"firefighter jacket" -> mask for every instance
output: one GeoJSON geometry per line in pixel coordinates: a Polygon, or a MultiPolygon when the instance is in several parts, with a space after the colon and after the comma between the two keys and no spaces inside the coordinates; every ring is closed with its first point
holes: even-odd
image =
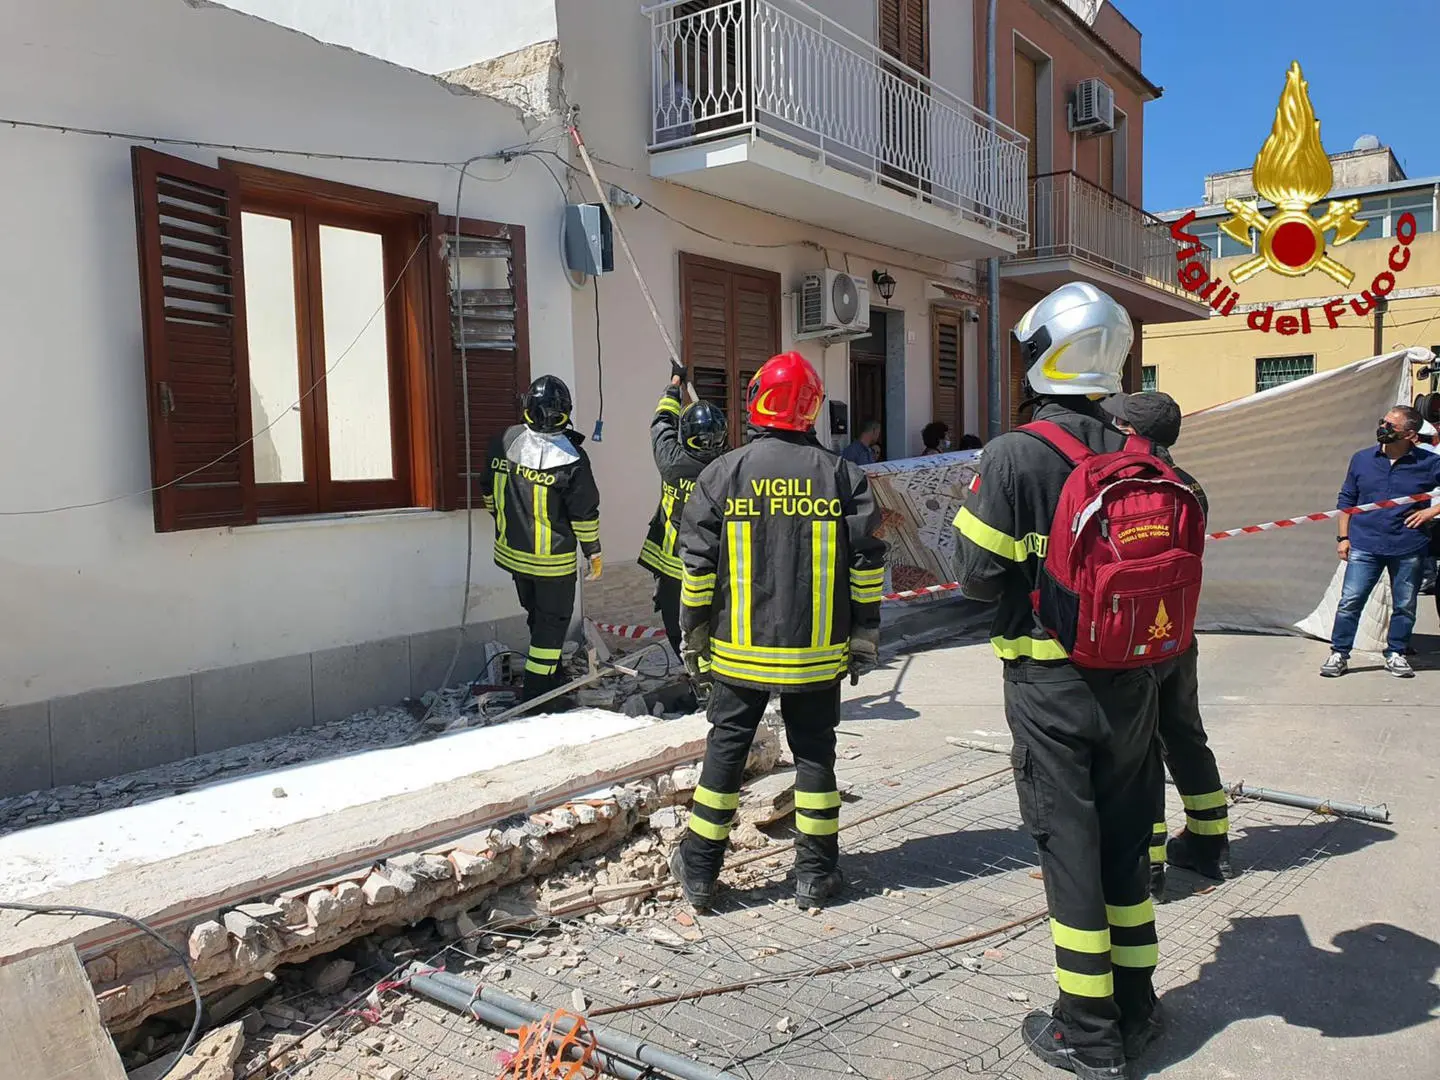
{"type": "MultiPolygon", "coordinates": [[[[964,595],[973,600],[997,603],[991,630],[991,646],[1001,659],[1066,660],[1065,649],[1040,626],[1030,595],[1036,591],[1061,490],[1072,471],[1069,462],[1049,445],[1023,432],[1008,432],[987,443],[979,460],[980,469],[953,524],[960,534],[956,555],[957,580],[964,595]]],[[[1093,402],[1077,397],[1073,407],[1047,400],[1035,410],[1034,419],[1052,421],[1099,454],[1122,450],[1127,437],[1108,423],[1093,402]]]]}
{"type": "Polygon", "coordinates": [[[651,520],[639,560],[639,564],[658,574],[678,580],[682,577],[681,563],[677,552],[678,532],[683,511],[698,478],[707,463],[685,449],[679,437],[679,418],[681,411],[681,393],[679,387],[668,387],[660,399],[651,423],[651,442],[654,459],[662,481],[660,502],[651,520]]]}
{"type": "Polygon", "coordinates": [[[584,437],[573,431],[551,436],[534,432],[523,425],[513,426],[490,442],[481,479],[484,506],[494,514],[496,531],[494,562],[510,573],[533,578],[557,578],[575,574],[577,545],[587,558],[599,553],[599,496],[588,456],[580,447],[584,437]]]}
{"type": "Polygon", "coordinates": [[[829,687],[848,669],[852,628],[878,628],[886,546],[876,535],[881,518],[864,472],[837,456],[808,444],[802,434],[765,430],[745,446],[724,455],[703,469],[684,512],[679,536],[682,566],[681,625],[687,631],[709,624],[712,676],[730,684],[781,692],[829,687]]]}

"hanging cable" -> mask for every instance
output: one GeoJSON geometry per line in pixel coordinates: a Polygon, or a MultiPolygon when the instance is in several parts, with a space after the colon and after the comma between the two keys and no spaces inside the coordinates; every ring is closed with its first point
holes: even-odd
{"type": "Polygon", "coordinates": [[[599,409],[592,441],[599,443],[602,439],[604,406],[603,369],[603,353],[601,329],[601,309],[599,289],[599,275],[592,275],[594,290],[597,378],[599,409]]]}

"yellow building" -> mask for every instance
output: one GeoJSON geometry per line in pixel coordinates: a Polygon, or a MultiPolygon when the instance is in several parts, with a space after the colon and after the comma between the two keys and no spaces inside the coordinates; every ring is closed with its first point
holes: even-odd
{"type": "MultiPolygon", "coordinates": [[[[1183,229],[1212,251],[1210,277],[1219,281],[1208,298],[1226,313],[1214,312],[1204,321],[1143,326],[1144,387],[1166,391],[1189,413],[1373,355],[1413,345],[1440,347],[1440,236],[1436,230],[1440,178],[1408,179],[1389,149],[1367,135],[1349,152],[1330,155],[1336,184],[1327,200],[1361,199],[1359,218],[1369,223],[1354,241],[1329,248],[1329,255],[1355,273],[1350,286],[1343,286],[1317,268],[1296,279],[1266,269],[1236,285],[1233,271],[1256,253],[1254,230],[1248,248],[1218,228],[1231,215],[1223,208],[1226,198],[1255,199],[1249,169],[1206,176],[1204,205],[1159,214],[1160,219],[1177,224],[1191,211],[1196,218],[1183,229]],[[1376,292],[1389,292],[1381,303],[1372,303],[1376,292]],[[1402,219],[1413,214],[1414,234],[1402,219]]],[[[1311,209],[1317,217],[1326,210],[1324,201],[1311,209]]],[[[1271,204],[1261,199],[1261,211],[1269,212],[1271,204]]]]}

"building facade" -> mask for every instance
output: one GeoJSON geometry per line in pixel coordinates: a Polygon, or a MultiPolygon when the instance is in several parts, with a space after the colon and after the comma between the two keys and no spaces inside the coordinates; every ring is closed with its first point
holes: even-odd
{"type": "MultiPolygon", "coordinates": [[[[1146,385],[1169,393],[1190,413],[1364,358],[1416,345],[1434,349],[1440,342],[1440,239],[1436,230],[1440,178],[1407,178],[1390,148],[1367,136],[1350,151],[1329,155],[1335,184],[1325,202],[1358,198],[1362,207],[1356,217],[1367,225],[1356,238],[1328,252],[1355,275],[1345,286],[1315,269],[1299,278],[1264,271],[1235,286],[1239,298],[1228,315],[1215,314],[1201,323],[1146,327],[1144,348],[1146,385]]],[[[1252,229],[1247,244],[1219,229],[1230,216],[1224,207],[1225,199],[1255,200],[1249,168],[1206,176],[1204,204],[1157,214],[1170,223],[1195,215],[1185,230],[1210,251],[1212,275],[1229,282],[1236,268],[1254,256],[1258,239],[1252,229]]],[[[1258,203],[1263,212],[1271,207],[1263,198],[1258,203]]]]}
{"type": "MultiPolygon", "coordinates": [[[[1176,245],[1162,223],[1143,211],[1143,110],[1162,91],[1141,72],[1141,34],[1111,3],[1016,0],[997,5],[996,94],[998,117],[1026,137],[1030,234],[1023,249],[1001,261],[1000,308],[1002,387],[1002,430],[1018,423],[1017,409],[1024,398],[1024,368],[1009,332],[1026,310],[1049,291],[1069,281],[1087,281],[1107,291],[1129,311],[1138,333],[1126,377],[1127,388],[1139,389],[1143,327],[1171,324],[1186,325],[1206,316],[1205,305],[1184,291],[1174,277],[1176,245]],[[1085,108],[1099,101],[1098,117],[1085,108]]],[[[985,44],[984,5],[976,4],[975,25],[977,94],[983,94],[985,44]]],[[[993,362],[981,352],[982,372],[993,362]]]]}

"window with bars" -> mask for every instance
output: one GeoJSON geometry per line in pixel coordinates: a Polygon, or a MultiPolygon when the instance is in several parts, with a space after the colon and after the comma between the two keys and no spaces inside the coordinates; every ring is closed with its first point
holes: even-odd
{"type": "Polygon", "coordinates": [[[1315,370],[1315,358],[1313,354],[1265,358],[1256,359],[1256,393],[1314,374],[1315,370]]]}
{"type": "Polygon", "coordinates": [[[433,203],[225,160],[215,168],[138,147],[133,152],[156,531],[252,524],[265,517],[423,506],[450,510],[464,505],[462,447],[467,418],[473,459],[491,435],[518,420],[518,396],[528,377],[524,234],[519,226],[461,220],[457,246],[452,223],[433,203]],[[460,325],[464,325],[467,371],[460,370],[460,325]],[[452,283],[457,286],[461,310],[451,311],[452,283]],[[461,383],[469,384],[469,407],[462,403],[461,383]]]}
{"type": "Polygon", "coordinates": [[[1153,365],[1142,365],[1141,370],[1141,388],[1142,392],[1154,392],[1158,390],[1158,373],[1157,366],[1153,365]]]}

